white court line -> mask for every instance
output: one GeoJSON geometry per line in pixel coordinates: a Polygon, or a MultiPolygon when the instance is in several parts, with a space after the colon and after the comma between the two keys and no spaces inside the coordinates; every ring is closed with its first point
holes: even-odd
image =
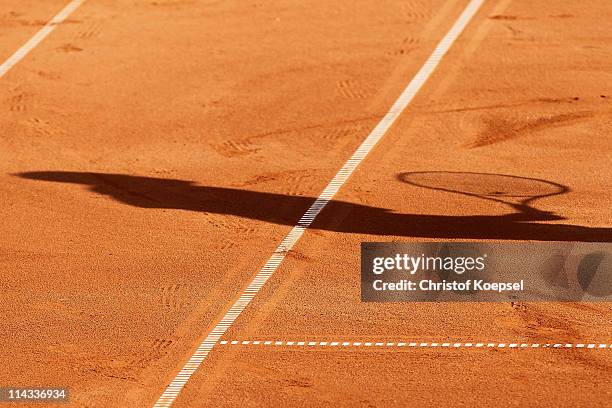
{"type": "MultiPolygon", "coordinates": [[[[166,388],[154,406],[156,408],[170,407],[189,379],[206,358],[211,350],[280,265],[288,252],[301,237],[317,216],[373,148],[377,144],[431,75],[451,46],[483,3],[485,0],[471,0],[450,30],[437,45],[433,52],[386,114],[329,183],[321,194],[282,241],[266,263],[220,321],[210,332],[179,372],[166,388]]],[[[365,343],[367,347],[372,343],[365,343]]]]}
{"type": "MultiPolygon", "coordinates": [[[[440,343],[434,342],[384,342],[370,343],[355,341],[302,341],[298,342],[294,341],[264,341],[256,343],[251,341],[234,341],[222,340],[217,343],[222,346],[239,345],[254,348],[261,344],[274,344],[277,348],[297,344],[302,346],[307,345],[311,347],[323,347],[328,348],[331,346],[340,344],[345,347],[367,347],[373,344],[378,347],[383,347],[389,349],[405,349],[406,343],[412,349],[435,348],[439,347],[440,343]]],[[[506,348],[519,350],[526,348],[538,348],[541,346],[545,348],[550,348],[550,344],[554,344],[552,348],[561,349],[571,349],[575,348],[584,349],[612,349],[612,344],[604,343],[509,343],[499,342],[487,343],[487,348],[483,342],[476,343],[468,342],[458,342],[454,343],[441,343],[447,349],[456,348],[483,349],[492,348],[496,349],[501,348],[506,348]]]]}
{"type": "Polygon", "coordinates": [[[55,29],[57,25],[65,21],[65,19],[81,5],[86,0],[73,0],[66,6],[20,48],[3,63],[0,66],[0,79],[14,66],[19,62],[33,49],[41,42],[55,29]]]}

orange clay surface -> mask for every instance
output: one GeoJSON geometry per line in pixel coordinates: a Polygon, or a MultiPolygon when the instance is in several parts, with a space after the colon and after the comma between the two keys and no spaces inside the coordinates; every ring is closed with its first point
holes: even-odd
{"type": "MultiPolygon", "coordinates": [[[[69,386],[71,407],[150,406],[332,177],[383,116],[463,10],[468,1],[284,1],[88,0],[0,81],[0,386],[69,386]]],[[[359,293],[359,246],[362,241],[469,240],[551,240],[612,241],[611,207],[612,63],[612,1],[573,1],[490,0],[483,5],[419,94],[285,259],[280,268],[226,334],[227,339],[347,341],[447,341],[612,342],[612,311],[609,303],[361,303],[359,293]],[[465,173],[466,182],[491,183],[508,175],[562,184],[568,192],[532,202],[533,211],[521,213],[513,205],[404,183],[399,174],[434,171],[465,173]]],[[[525,350],[416,349],[401,351],[366,349],[312,349],[216,347],[176,400],[176,407],[259,406],[550,406],[609,406],[611,399],[612,351],[535,349],[525,350]]],[[[2,0],[0,6],[0,62],[4,61],[69,1],[2,0]]]]}

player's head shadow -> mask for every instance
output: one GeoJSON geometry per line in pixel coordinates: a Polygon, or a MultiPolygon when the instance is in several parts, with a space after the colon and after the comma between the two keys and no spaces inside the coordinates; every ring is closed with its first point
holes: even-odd
{"type": "MultiPolygon", "coordinates": [[[[421,172],[400,174],[397,178],[411,188],[428,188],[440,191],[474,196],[508,205],[511,211],[501,215],[438,215],[399,213],[383,208],[337,200],[330,201],[312,225],[314,229],[367,235],[434,238],[564,241],[612,241],[612,228],[595,228],[564,224],[546,224],[541,221],[557,221],[565,219],[562,215],[540,210],[534,207],[535,200],[566,193],[570,189],[560,184],[543,180],[503,175],[476,173],[421,172]]],[[[54,171],[23,172],[15,175],[24,179],[84,185],[92,192],[102,194],[122,203],[141,208],[160,208],[229,215],[283,225],[293,226],[314,201],[315,197],[286,195],[281,192],[276,193],[215,186],[201,186],[191,181],[105,173],[54,171]]]]}

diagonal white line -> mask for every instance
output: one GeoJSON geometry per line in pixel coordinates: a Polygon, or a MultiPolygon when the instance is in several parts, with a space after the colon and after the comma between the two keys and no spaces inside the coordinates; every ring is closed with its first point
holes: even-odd
{"type": "Polygon", "coordinates": [[[283,240],[263,267],[256,275],[247,288],[243,291],[238,299],[202,342],[181,370],[166,388],[154,406],[156,408],[170,407],[190,377],[204,361],[211,350],[276,270],[288,252],[300,238],[316,217],[348,179],[357,167],[384,135],[428,79],[444,56],[485,0],[471,0],[450,30],[438,44],[430,56],[382,119],[338,172],[320,195],[283,240]]]}
{"type": "Polygon", "coordinates": [[[21,47],[3,63],[0,66],[0,79],[14,66],[19,62],[33,49],[41,42],[55,29],[57,25],[65,21],[65,19],[81,5],[86,0],[73,0],[66,6],[21,47]]]}

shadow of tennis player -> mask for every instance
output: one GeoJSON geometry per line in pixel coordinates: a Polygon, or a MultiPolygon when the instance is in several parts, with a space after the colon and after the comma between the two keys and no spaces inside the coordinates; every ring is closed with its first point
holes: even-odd
{"type": "MultiPolygon", "coordinates": [[[[475,173],[443,173],[446,178],[450,174],[456,174],[439,186],[435,172],[405,173],[398,176],[400,180],[414,186],[469,195],[506,203],[512,208],[512,212],[504,215],[469,215],[461,216],[408,214],[396,213],[384,208],[374,207],[342,201],[330,201],[311,228],[340,232],[409,237],[520,240],[605,242],[612,241],[612,228],[596,228],[562,224],[546,224],[541,222],[564,220],[562,216],[534,208],[530,205],[535,199],[564,193],[570,190],[566,186],[541,180],[502,175],[475,173]],[[517,183],[518,194],[489,190],[463,192],[446,188],[444,183],[453,183],[470,174],[501,178],[505,185],[511,179],[517,183]],[[540,188],[547,185],[550,190],[533,198],[525,198],[526,193],[533,195],[527,186],[535,182],[540,183],[540,188]],[[505,197],[506,201],[500,201],[500,196],[505,197]],[[517,198],[518,202],[506,202],[517,198]]],[[[221,187],[199,186],[190,181],[115,174],[57,171],[22,172],[16,176],[28,179],[87,185],[91,191],[108,196],[122,203],[143,208],[160,208],[233,215],[277,224],[293,226],[316,198],[221,187]]],[[[484,182],[490,187],[495,187],[489,182],[484,182]]]]}

